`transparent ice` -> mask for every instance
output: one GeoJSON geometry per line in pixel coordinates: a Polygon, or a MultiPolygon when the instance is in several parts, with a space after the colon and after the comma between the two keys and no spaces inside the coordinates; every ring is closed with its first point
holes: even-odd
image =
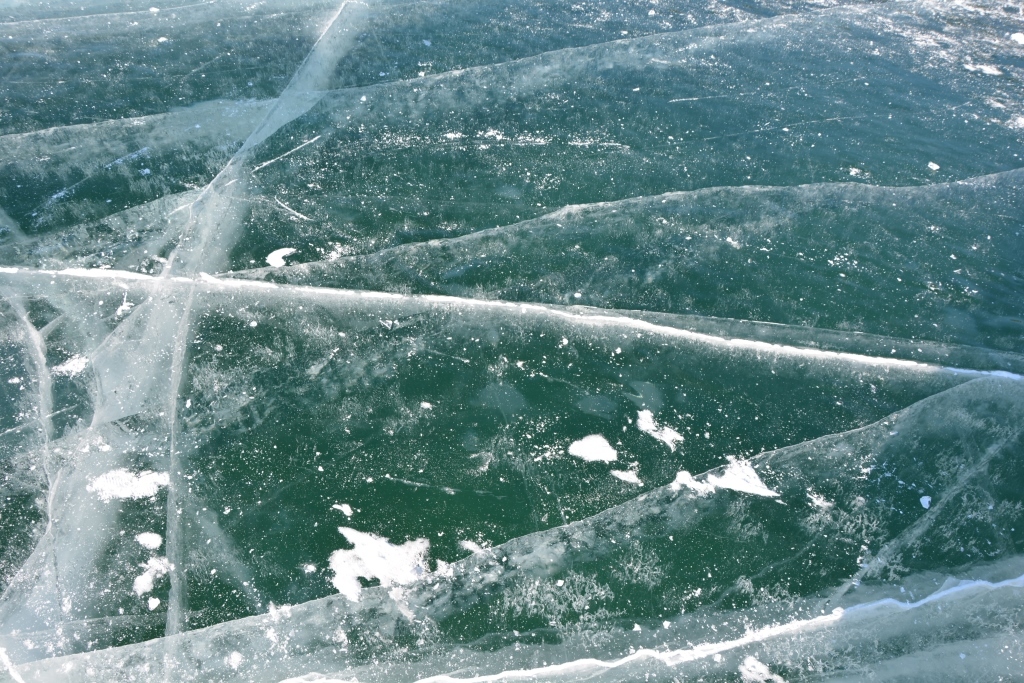
{"type": "Polygon", "coordinates": [[[1024,4],[1016,1],[648,0],[449,0],[0,1],[0,681],[382,681],[991,681],[1024,679],[1024,4]]]}

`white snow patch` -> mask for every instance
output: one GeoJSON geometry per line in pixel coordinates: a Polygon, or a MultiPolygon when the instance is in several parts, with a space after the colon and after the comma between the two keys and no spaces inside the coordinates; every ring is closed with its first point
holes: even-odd
{"type": "Polygon", "coordinates": [[[683,441],[683,436],[672,428],[668,427],[660,427],[654,419],[653,414],[650,410],[638,411],[637,426],[641,431],[663,442],[674,452],[676,447],[675,444],[683,441]]]}
{"type": "Polygon", "coordinates": [[[828,510],[832,508],[834,504],[812,490],[808,489],[807,494],[812,505],[817,508],[823,510],[828,510]]]}
{"type": "Polygon", "coordinates": [[[138,499],[155,497],[160,487],[169,486],[169,474],[165,472],[153,472],[148,470],[135,474],[125,469],[117,469],[108,472],[92,480],[87,486],[87,491],[96,493],[102,500],[107,501],[115,499],[138,499]]]}
{"type": "Polygon", "coordinates": [[[920,503],[924,509],[929,509],[931,505],[932,498],[929,496],[922,496],[920,499],[920,503]]]}
{"type": "Polygon", "coordinates": [[[165,557],[157,557],[155,558],[150,558],[145,565],[141,565],[145,570],[142,574],[135,578],[133,585],[133,589],[137,595],[141,596],[153,590],[155,581],[168,573],[173,567],[165,557]]]}
{"type": "Polygon", "coordinates": [[[1003,73],[999,68],[993,65],[973,64],[968,63],[963,66],[970,72],[979,71],[985,74],[995,76],[1002,75],[1003,73]]]}
{"type": "Polygon", "coordinates": [[[53,375],[61,375],[74,376],[82,372],[88,365],[89,361],[85,356],[77,355],[70,358],[63,363],[54,367],[51,371],[53,375]]]}
{"type": "Polygon", "coordinates": [[[158,597],[149,597],[147,604],[149,611],[153,611],[160,605],[161,601],[158,597]]]}
{"type": "Polygon", "coordinates": [[[583,438],[572,443],[568,449],[569,454],[587,461],[611,462],[617,460],[617,454],[615,450],[602,435],[594,434],[583,438]]]}
{"type": "Polygon", "coordinates": [[[135,536],[137,542],[145,548],[151,550],[157,550],[162,544],[163,540],[161,535],[153,532],[143,532],[135,536]]]}
{"type": "Polygon", "coordinates": [[[297,250],[293,248],[281,248],[270,253],[266,258],[266,263],[272,267],[281,267],[285,266],[284,257],[294,254],[297,250]]]}
{"type": "Polygon", "coordinates": [[[678,472],[675,479],[670,486],[673,491],[678,491],[685,486],[700,496],[706,496],[714,492],[716,487],[713,485],[698,481],[686,470],[678,472]]]}
{"type": "Polygon", "coordinates": [[[725,488],[747,493],[768,497],[777,497],[781,494],[766,487],[750,464],[746,461],[729,456],[729,464],[720,476],[712,474],[707,475],[707,483],[719,488],[725,488]]]}
{"type": "Polygon", "coordinates": [[[358,602],[362,588],[358,578],[379,579],[381,587],[412,584],[428,572],[426,557],[429,548],[429,539],[412,540],[400,545],[393,545],[386,538],[340,526],[339,531],[355,548],[347,550],[343,549],[333,552],[329,558],[330,569],[335,573],[332,582],[337,591],[353,602],[358,602]]]}
{"type": "Polygon", "coordinates": [[[729,456],[729,464],[720,475],[712,474],[706,475],[704,482],[696,480],[689,472],[684,470],[677,473],[675,480],[670,485],[673,491],[679,491],[684,486],[701,496],[709,495],[717,489],[728,489],[768,497],[779,497],[779,493],[766,487],[757,474],[748,462],[729,456]]]}
{"type": "Polygon", "coordinates": [[[480,553],[484,552],[484,548],[480,545],[473,541],[469,540],[463,540],[459,542],[460,547],[474,554],[480,553]]]}
{"type": "Polygon", "coordinates": [[[353,513],[353,509],[350,505],[346,503],[336,504],[332,505],[332,509],[340,511],[348,517],[352,517],[353,513]]]}
{"type": "Polygon", "coordinates": [[[764,664],[752,656],[747,656],[739,667],[739,672],[743,683],[785,683],[784,679],[776,674],[772,674],[769,668],[764,664]]]}
{"type": "Polygon", "coordinates": [[[937,163],[930,161],[927,165],[930,170],[935,171],[940,170],[941,167],[937,163]]]}
{"type": "Polygon", "coordinates": [[[236,651],[232,651],[225,659],[225,663],[229,666],[236,671],[243,661],[243,657],[240,652],[236,651]]]}
{"type": "Polygon", "coordinates": [[[635,472],[627,470],[624,471],[620,470],[613,470],[609,473],[614,477],[624,482],[640,486],[644,485],[635,472]]]}
{"type": "Polygon", "coordinates": [[[116,310],[114,314],[115,318],[119,318],[130,311],[134,307],[134,303],[127,301],[127,293],[125,293],[124,297],[122,302],[116,310]]]}
{"type": "Polygon", "coordinates": [[[1024,45],[1024,33],[1021,33],[1013,33],[1009,38],[1014,42],[1024,45]]]}

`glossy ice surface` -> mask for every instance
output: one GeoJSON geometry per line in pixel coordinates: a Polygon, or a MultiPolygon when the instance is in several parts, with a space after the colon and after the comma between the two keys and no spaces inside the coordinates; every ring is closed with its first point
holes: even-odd
{"type": "Polygon", "coordinates": [[[743,681],[1007,681],[1024,679],[1024,10],[1019,1],[645,0],[221,0],[179,4],[171,0],[0,0],[0,681],[743,681]]]}

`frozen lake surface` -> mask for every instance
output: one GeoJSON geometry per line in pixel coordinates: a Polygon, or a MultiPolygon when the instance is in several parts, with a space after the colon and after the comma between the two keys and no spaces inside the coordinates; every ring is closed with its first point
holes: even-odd
{"type": "Polygon", "coordinates": [[[209,0],[0,0],[0,681],[446,682],[587,681],[1010,681],[1024,678],[1024,9],[1019,0],[847,2],[842,0],[209,0]]]}

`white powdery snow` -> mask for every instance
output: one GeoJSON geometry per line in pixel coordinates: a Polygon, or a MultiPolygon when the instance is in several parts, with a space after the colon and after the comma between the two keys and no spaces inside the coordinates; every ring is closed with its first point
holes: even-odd
{"type": "Polygon", "coordinates": [[[766,487],[750,464],[746,461],[729,457],[730,463],[720,476],[712,474],[707,475],[707,482],[718,488],[725,488],[747,493],[768,497],[779,497],[779,493],[766,487]]]}
{"type": "Polygon", "coordinates": [[[169,486],[169,474],[165,472],[154,472],[146,470],[136,474],[124,469],[116,469],[99,476],[88,484],[87,491],[96,493],[102,500],[107,501],[115,499],[138,499],[155,497],[160,487],[169,486]]]}
{"type": "Polygon", "coordinates": [[[610,475],[624,482],[640,486],[644,486],[636,473],[628,470],[624,471],[616,470],[612,470],[610,475]]]}
{"type": "Polygon", "coordinates": [[[700,496],[706,496],[712,493],[716,490],[716,486],[704,482],[698,481],[686,470],[678,472],[675,479],[670,485],[673,491],[678,491],[685,486],[700,496]]]}
{"type": "Polygon", "coordinates": [[[285,257],[295,253],[297,250],[293,248],[281,248],[283,249],[278,249],[270,253],[266,258],[266,263],[272,267],[282,267],[286,265],[284,259],[285,257]]]}
{"type": "Polygon", "coordinates": [[[164,557],[156,557],[148,560],[144,566],[144,572],[136,578],[133,583],[133,590],[140,597],[153,590],[155,581],[164,576],[173,568],[170,562],[164,557]]]}
{"type": "Polygon", "coordinates": [[[63,363],[52,368],[51,373],[58,376],[63,375],[74,376],[85,370],[89,362],[87,358],[83,356],[77,355],[70,358],[63,363]]]}
{"type": "Polygon", "coordinates": [[[743,683],[785,683],[784,679],[777,675],[772,673],[766,665],[752,656],[747,656],[740,665],[738,670],[741,676],[743,683]]]}
{"type": "Polygon", "coordinates": [[[429,549],[429,539],[412,540],[400,545],[393,545],[387,539],[371,534],[340,526],[339,531],[356,548],[337,550],[329,556],[329,565],[334,574],[332,583],[338,592],[353,602],[358,602],[362,588],[358,578],[378,579],[382,587],[409,585],[428,573],[426,555],[429,549]]]}
{"type": "Polygon", "coordinates": [[[750,494],[768,497],[779,497],[779,493],[767,487],[761,480],[749,462],[729,457],[729,464],[720,475],[714,474],[707,474],[704,482],[696,480],[688,471],[680,471],[671,485],[672,490],[677,491],[685,486],[700,496],[706,496],[718,489],[729,489],[750,494]]]}
{"type": "Polygon", "coordinates": [[[611,462],[617,460],[617,454],[615,450],[604,437],[598,434],[594,434],[574,442],[569,447],[568,451],[570,455],[592,462],[594,461],[611,462]]]}
{"type": "Polygon", "coordinates": [[[653,414],[650,410],[643,410],[638,412],[637,423],[637,427],[643,432],[663,442],[673,451],[675,451],[676,443],[683,441],[683,436],[672,428],[668,427],[660,427],[654,419],[653,414]]]}
{"type": "Polygon", "coordinates": [[[137,542],[144,547],[150,550],[157,550],[162,544],[163,540],[161,535],[153,532],[143,532],[135,536],[137,542]]]}

